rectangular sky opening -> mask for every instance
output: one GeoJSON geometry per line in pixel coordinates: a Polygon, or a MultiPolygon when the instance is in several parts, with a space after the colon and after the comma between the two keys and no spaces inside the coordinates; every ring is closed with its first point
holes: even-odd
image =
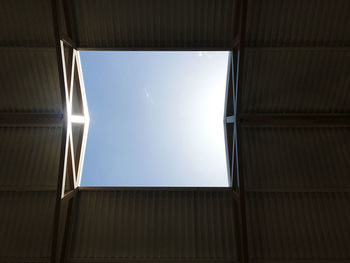
{"type": "Polygon", "coordinates": [[[224,187],[228,186],[227,167],[224,131],[224,112],[228,58],[229,52],[186,52],[97,51],[81,51],[80,53],[90,117],[90,121],[81,186],[187,187],[224,187]]]}

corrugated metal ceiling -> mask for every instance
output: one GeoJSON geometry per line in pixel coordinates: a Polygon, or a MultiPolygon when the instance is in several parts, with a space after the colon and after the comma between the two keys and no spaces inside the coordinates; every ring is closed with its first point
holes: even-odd
{"type": "Polygon", "coordinates": [[[350,49],[339,48],[247,48],[243,72],[242,101],[243,112],[248,113],[343,113],[350,112],[350,94],[349,90],[350,84],[350,49]]]}
{"type": "Polygon", "coordinates": [[[297,128],[289,127],[253,128],[243,128],[241,135],[241,146],[243,150],[241,158],[242,170],[246,179],[246,190],[253,189],[260,191],[267,189],[284,189],[284,191],[299,189],[311,189],[315,190],[330,189],[350,189],[350,164],[349,160],[350,154],[350,128],[340,128],[301,127],[297,128]]]}
{"type": "Polygon", "coordinates": [[[0,3],[0,46],[39,46],[43,47],[54,46],[54,36],[52,24],[51,7],[49,0],[33,0],[29,1],[23,0],[2,0],[0,3]]]}
{"type": "Polygon", "coordinates": [[[74,2],[74,15],[76,28],[77,42],[78,46],[92,48],[124,48],[128,49],[137,48],[188,48],[192,49],[201,48],[231,48],[235,36],[234,27],[234,17],[236,4],[236,0],[172,0],[168,1],[158,0],[145,1],[141,0],[116,1],[110,0],[78,0],[74,2]]]}
{"type": "Polygon", "coordinates": [[[58,78],[58,72],[55,48],[0,48],[0,59],[1,63],[0,78],[1,93],[0,100],[0,112],[49,113],[62,113],[61,97],[58,78]]]}
{"type": "MultiPolygon", "coordinates": [[[[349,128],[335,127],[296,127],[270,128],[244,127],[239,138],[241,148],[240,165],[245,176],[248,192],[246,196],[249,252],[251,262],[318,262],[324,260],[335,262],[349,262],[350,225],[349,166],[350,153],[349,128]]],[[[350,113],[350,56],[350,0],[249,0],[248,5],[246,36],[246,51],[243,71],[242,102],[244,113],[255,114],[272,113],[317,114],[350,113]]],[[[228,191],[184,191],[152,190],[146,191],[131,190],[127,191],[81,191],[74,227],[70,261],[144,260],[161,259],[170,261],[183,260],[231,261],[236,259],[232,197],[228,191]]],[[[237,4],[235,0],[144,1],[77,0],[73,2],[73,19],[78,47],[128,49],[230,49],[236,36],[234,23],[237,4]]],[[[0,191],[0,242],[0,261],[45,261],[49,261],[54,201],[54,192],[10,192],[11,187],[52,189],[56,184],[61,128],[0,127],[0,185],[4,191],[0,191]]],[[[58,113],[62,111],[55,52],[45,47],[54,47],[50,0],[2,0],[0,4],[0,84],[1,88],[0,113],[19,112],[58,113]],[[21,46],[46,48],[17,48],[21,46]]]]}
{"type": "MultiPolygon", "coordinates": [[[[350,184],[349,169],[349,141],[350,129],[346,127],[302,127],[297,125],[288,127],[241,127],[238,145],[241,149],[240,164],[242,173],[246,180],[246,195],[249,262],[349,262],[350,226],[349,222],[350,210],[349,188],[350,184]]],[[[342,0],[329,1],[325,0],[296,1],[280,0],[257,0],[248,2],[246,33],[246,45],[241,92],[242,113],[258,116],[269,114],[281,116],[296,115],[349,114],[350,110],[350,59],[349,55],[350,37],[350,1],[342,0]]]]}
{"type": "Polygon", "coordinates": [[[56,190],[59,162],[62,128],[54,127],[49,128],[15,127],[0,127],[0,159],[2,164],[0,167],[0,187],[3,189],[29,188],[34,189],[49,189],[56,190]]]}
{"type": "Polygon", "coordinates": [[[234,232],[233,196],[231,191],[210,190],[206,191],[180,190],[146,190],[83,191],[80,192],[76,221],[74,225],[74,234],[71,255],[72,260],[76,261],[87,259],[101,260],[105,259],[144,260],[152,261],[152,259],[175,260],[232,260],[236,259],[234,232]]]}
{"type": "Polygon", "coordinates": [[[1,212],[0,221],[0,262],[49,262],[51,245],[50,240],[51,242],[52,225],[54,213],[55,195],[55,191],[49,192],[44,191],[38,192],[0,192],[0,208],[1,212]]]}
{"type": "Polygon", "coordinates": [[[350,4],[348,0],[285,0],[249,0],[248,4],[246,28],[246,41],[248,46],[345,46],[349,47],[350,43],[350,22],[349,18],[350,8],[350,4]]]}
{"type": "Polygon", "coordinates": [[[249,193],[247,197],[247,217],[249,237],[249,250],[251,262],[348,262],[350,257],[349,243],[350,229],[350,193],[249,193]]]}

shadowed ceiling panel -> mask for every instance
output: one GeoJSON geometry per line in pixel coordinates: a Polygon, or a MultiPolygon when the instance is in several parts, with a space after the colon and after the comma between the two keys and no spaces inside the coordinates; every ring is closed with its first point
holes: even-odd
{"type": "MultiPolygon", "coordinates": [[[[245,177],[249,252],[251,262],[308,262],[312,261],[349,262],[350,225],[349,128],[334,127],[330,128],[255,128],[239,127],[240,169],[245,177]]],[[[349,84],[350,0],[248,0],[248,7],[245,44],[252,47],[245,50],[241,101],[244,113],[291,113],[326,114],[350,112],[349,84]],[[267,48],[262,46],[279,46],[283,48],[267,48]],[[299,49],[292,46],[308,46],[299,49]]],[[[228,262],[237,261],[236,243],[234,229],[234,209],[232,192],[225,190],[144,189],[94,190],[83,189],[78,191],[69,258],[70,262],[152,262],[157,259],[166,262],[186,261],[207,262],[228,262]]],[[[73,29],[78,47],[92,48],[140,49],[231,49],[236,36],[235,27],[237,0],[75,0],[69,1],[73,17],[73,29]]],[[[62,128],[2,127],[0,131],[0,202],[0,262],[49,262],[55,203],[55,191],[45,192],[56,187],[62,128]],[[42,188],[40,192],[31,192],[36,188],[42,188]]],[[[60,113],[62,109],[55,52],[54,39],[50,0],[2,0],[0,4],[0,88],[0,112],[60,113]],[[40,47],[27,49],[19,46],[40,47]]],[[[62,223],[67,211],[64,205],[60,223],[58,242],[60,247],[63,239],[62,223]]],[[[68,33],[60,13],[60,32],[68,33]]],[[[72,136],[80,138],[79,130],[75,130],[72,136]]],[[[60,0],[59,13],[63,10],[60,0]]]]}
{"type": "Polygon", "coordinates": [[[1,95],[0,98],[0,112],[20,112],[41,113],[45,112],[56,113],[62,112],[61,98],[58,77],[58,72],[56,54],[54,48],[38,49],[40,48],[0,48],[0,59],[1,63],[0,76],[1,95]]]}
{"type": "Polygon", "coordinates": [[[1,162],[0,169],[0,187],[7,188],[25,187],[34,188],[55,189],[57,182],[60,152],[61,138],[62,128],[32,128],[28,127],[24,128],[14,127],[10,128],[0,127],[0,158],[1,162]]]}
{"type": "Polygon", "coordinates": [[[258,190],[271,189],[277,189],[281,188],[285,190],[303,188],[303,189],[346,188],[350,189],[350,178],[349,174],[350,166],[350,128],[243,128],[241,135],[241,146],[243,150],[241,158],[242,166],[242,170],[246,179],[246,186],[247,190],[252,189],[258,190]]]}
{"type": "Polygon", "coordinates": [[[0,46],[54,46],[54,36],[51,15],[52,14],[50,0],[0,0],[0,46]]]}
{"type": "Polygon", "coordinates": [[[236,257],[233,227],[233,203],[232,194],[228,191],[196,191],[176,190],[172,191],[160,190],[82,191],[79,196],[79,204],[76,221],[74,225],[74,234],[71,254],[71,258],[75,261],[86,259],[102,260],[107,258],[112,259],[119,259],[150,260],[154,259],[173,260],[192,260],[196,259],[209,260],[232,260],[236,257]]]}
{"type": "Polygon", "coordinates": [[[333,112],[342,113],[350,111],[350,49],[330,49],[326,48],[314,49],[309,48],[305,49],[290,48],[286,49],[262,48],[247,48],[243,72],[242,101],[242,105],[244,113],[335,113],[333,112]]]}
{"type": "Polygon", "coordinates": [[[349,46],[350,42],[350,21],[349,17],[350,9],[350,1],[346,0],[256,0],[250,0],[248,3],[247,14],[246,35],[247,45],[252,46],[315,46],[349,46]]]}
{"type": "Polygon", "coordinates": [[[46,192],[0,192],[0,209],[1,213],[0,220],[0,262],[49,262],[51,246],[51,240],[55,198],[55,192],[46,192]]]}
{"type": "Polygon", "coordinates": [[[247,215],[249,243],[249,251],[252,262],[326,262],[348,262],[350,257],[350,252],[349,248],[350,240],[350,193],[249,193],[247,197],[247,215]]]}
{"type": "Polygon", "coordinates": [[[224,48],[231,47],[234,36],[234,18],[236,1],[230,0],[172,0],[168,1],[158,0],[152,0],[148,1],[140,0],[76,0],[74,4],[75,23],[77,28],[77,36],[78,46],[82,47],[139,48],[224,48]]]}

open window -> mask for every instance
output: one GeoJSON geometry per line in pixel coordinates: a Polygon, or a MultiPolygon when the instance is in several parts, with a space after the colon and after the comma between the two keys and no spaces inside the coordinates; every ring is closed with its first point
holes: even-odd
{"type": "Polygon", "coordinates": [[[189,52],[154,52],[80,51],[90,118],[89,134],[86,149],[82,181],[81,186],[166,186],[170,187],[187,186],[197,187],[206,186],[228,186],[228,164],[226,154],[225,131],[225,103],[228,61],[229,52],[189,52]]]}

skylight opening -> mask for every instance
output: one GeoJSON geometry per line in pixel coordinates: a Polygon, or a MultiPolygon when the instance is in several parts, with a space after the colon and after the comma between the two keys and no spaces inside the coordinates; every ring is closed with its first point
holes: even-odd
{"type": "Polygon", "coordinates": [[[226,154],[223,122],[226,86],[228,52],[154,52],[80,51],[87,99],[90,116],[90,121],[81,186],[170,187],[228,187],[226,154]]]}

